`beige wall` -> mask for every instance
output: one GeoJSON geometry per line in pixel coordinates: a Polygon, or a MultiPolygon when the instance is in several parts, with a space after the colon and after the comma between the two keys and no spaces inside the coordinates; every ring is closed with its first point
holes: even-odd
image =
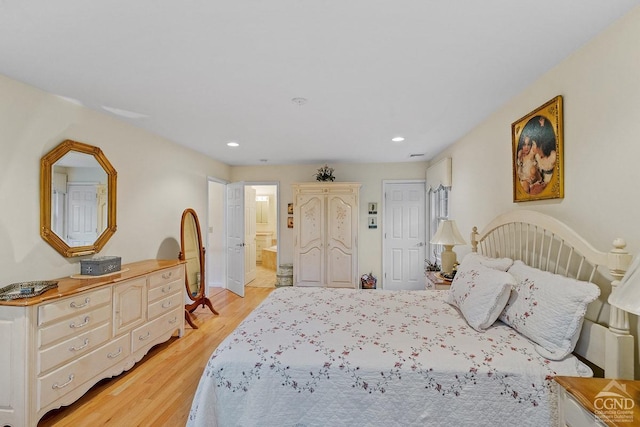
{"type": "MultiPolygon", "coordinates": [[[[451,156],[453,160],[452,214],[465,236],[473,225],[481,226],[498,213],[512,209],[534,209],[547,212],[570,224],[600,248],[607,248],[615,236],[624,236],[633,254],[640,249],[640,237],[636,218],[640,207],[634,186],[640,177],[640,170],[635,159],[640,155],[640,58],[635,42],[640,39],[640,8],[636,8],[619,22],[529,87],[437,158],[451,156]],[[556,95],[563,95],[565,124],[565,198],[561,200],[513,204],[510,124],[556,95]]],[[[118,231],[101,253],[121,255],[124,262],[167,256],[173,252],[178,241],[179,221],[182,210],[191,206],[203,215],[207,208],[207,175],[228,181],[278,181],[280,185],[281,263],[292,260],[292,230],[286,228],[286,206],[291,200],[290,185],[295,182],[311,181],[318,165],[230,167],[103,114],[73,104],[0,75],[0,253],[1,283],[58,277],[79,272],[78,259],[64,259],[39,237],[39,159],[63,139],[74,139],[101,147],[118,172],[118,231]]],[[[363,182],[361,194],[360,271],[380,273],[381,253],[381,228],[370,230],[366,227],[366,202],[378,202],[381,208],[383,180],[424,179],[426,162],[395,164],[332,164],[339,181],[363,182]]],[[[456,247],[457,252],[469,251],[467,247],[456,247]]]]}
{"type": "Polygon", "coordinates": [[[230,167],[184,148],[104,114],[79,106],[0,75],[0,286],[27,280],[51,279],[79,273],[79,258],[64,258],[41,239],[39,232],[40,192],[39,188],[40,158],[63,140],[72,139],[100,147],[118,172],[117,205],[117,231],[104,248],[100,255],[120,255],[124,263],[153,258],[177,257],[179,249],[179,233],[181,214],[185,207],[191,207],[204,214],[207,208],[207,176],[214,175],[228,180],[230,174],[230,167]]]}
{"type": "MultiPolygon", "coordinates": [[[[330,164],[335,170],[336,182],[358,182],[362,184],[360,192],[359,266],[361,275],[365,273],[373,272],[376,277],[380,277],[382,258],[381,217],[383,180],[425,180],[427,162],[410,162],[408,163],[371,164],[330,164]],[[368,202],[378,202],[378,228],[369,230],[366,222],[368,215],[367,206],[368,202]]],[[[232,168],[232,181],[278,181],[280,186],[280,196],[279,200],[280,214],[279,263],[291,263],[293,259],[293,229],[287,228],[287,204],[293,202],[291,184],[299,182],[315,182],[315,174],[320,165],[308,165],[237,167],[232,168]]]]}
{"type": "MultiPolygon", "coordinates": [[[[638,47],[640,36],[640,6],[537,81],[437,158],[452,156],[453,175],[451,212],[465,236],[474,224],[481,227],[497,214],[514,209],[531,209],[548,213],[567,223],[600,250],[609,250],[615,237],[623,237],[627,243],[627,250],[634,255],[640,250],[640,200],[638,186],[640,179],[640,58],[638,47]],[[511,123],[557,95],[564,97],[564,141],[565,197],[561,200],[513,203],[512,174],[511,123]]],[[[640,377],[638,346],[636,342],[636,378],[640,377]]],[[[455,248],[460,257],[470,250],[468,246],[455,248]]],[[[632,328],[637,337],[638,319],[632,316],[632,328]]]]}
{"type": "MultiPolygon", "coordinates": [[[[465,236],[473,225],[481,226],[498,213],[514,209],[532,209],[549,213],[570,225],[599,248],[607,250],[616,236],[624,236],[632,253],[640,251],[640,228],[638,224],[640,201],[636,185],[640,182],[640,77],[640,56],[637,43],[640,38],[640,7],[631,13],[534,83],[437,158],[451,156],[453,173],[452,214],[465,236]],[[561,200],[513,203],[511,123],[558,95],[564,98],[564,141],[565,197],[561,200]]],[[[469,249],[456,247],[460,252],[469,249]]]]}

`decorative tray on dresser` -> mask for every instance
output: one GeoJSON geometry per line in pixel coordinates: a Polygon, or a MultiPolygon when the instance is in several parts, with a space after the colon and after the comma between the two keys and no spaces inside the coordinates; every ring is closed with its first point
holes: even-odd
{"type": "Polygon", "coordinates": [[[115,376],[132,367],[154,346],[167,340],[176,333],[181,337],[184,333],[184,264],[178,260],[147,260],[126,265],[120,272],[103,277],[79,278],[66,277],[56,280],[57,286],[31,297],[0,300],[0,336],[4,337],[0,350],[0,426],[36,426],[40,418],[48,411],[74,402],[100,380],[115,376]]]}

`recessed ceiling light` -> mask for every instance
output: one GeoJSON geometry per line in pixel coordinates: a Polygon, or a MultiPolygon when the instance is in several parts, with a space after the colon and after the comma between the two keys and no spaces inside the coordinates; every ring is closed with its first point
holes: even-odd
{"type": "Polygon", "coordinates": [[[401,142],[405,140],[405,138],[400,136],[399,136],[392,138],[392,141],[395,142],[401,142]]]}
{"type": "Polygon", "coordinates": [[[238,147],[239,145],[239,143],[235,142],[229,142],[226,144],[230,147],[238,147]]]}

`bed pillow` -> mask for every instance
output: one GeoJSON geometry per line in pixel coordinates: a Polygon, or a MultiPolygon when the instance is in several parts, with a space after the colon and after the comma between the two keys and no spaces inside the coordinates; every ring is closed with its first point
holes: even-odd
{"type": "Polygon", "coordinates": [[[507,303],[512,288],[516,283],[514,278],[509,273],[488,267],[481,263],[467,262],[460,265],[451,285],[447,302],[458,308],[469,325],[477,331],[483,331],[494,323],[507,303]]]}
{"type": "Polygon", "coordinates": [[[499,319],[537,344],[536,349],[541,356],[551,360],[561,360],[573,351],[579,337],[587,306],[599,296],[601,290],[594,284],[554,274],[527,266],[521,261],[515,261],[513,266],[507,271],[518,281],[499,319]]]}
{"type": "Polygon", "coordinates": [[[473,252],[466,255],[462,260],[460,264],[461,266],[467,263],[479,263],[486,267],[499,270],[506,272],[513,264],[513,260],[509,258],[492,258],[473,252]]]}

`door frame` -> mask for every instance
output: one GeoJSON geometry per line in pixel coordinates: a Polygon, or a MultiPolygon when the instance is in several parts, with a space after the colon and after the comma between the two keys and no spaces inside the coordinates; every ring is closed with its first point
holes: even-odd
{"type": "MultiPolygon", "coordinates": [[[[426,185],[426,179],[416,179],[414,180],[409,179],[405,180],[382,180],[382,197],[380,213],[380,219],[379,226],[381,227],[382,249],[381,260],[382,258],[381,273],[381,288],[384,289],[387,270],[385,270],[386,264],[387,240],[385,237],[386,229],[386,220],[385,216],[387,207],[386,204],[386,196],[387,186],[390,184],[411,184],[422,183],[424,187],[425,196],[425,214],[422,219],[424,223],[425,236],[424,238],[427,243],[429,234],[427,217],[429,205],[428,195],[426,185]]],[[[430,247],[426,243],[425,248],[425,252],[430,247]]]]}
{"type": "MultiPolygon", "coordinates": [[[[213,277],[222,277],[220,286],[212,286],[211,282],[207,283],[209,288],[214,287],[228,289],[227,279],[227,254],[226,237],[228,225],[226,198],[226,188],[231,182],[210,176],[206,178],[209,183],[219,184],[224,186],[222,206],[212,206],[211,197],[208,189],[207,200],[207,210],[206,227],[207,232],[206,247],[208,254],[212,253],[209,249],[210,242],[209,239],[209,230],[213,227],[221,227],[224,238],[224,246],[222,249],[224,259],[220,266],[214,267],[208,263],[207,268],[209,272],[207,275],[207,280],[213,277]],[[218,217],[223,219],[220,221],[212,221],[213,216],[211,210],[218,209],[218,217]]],[[[276,257],[276,266],[280,265],[280,246],[281,222],[282,214],[281,208],[282,200],[280,192],[280,181],[244,181],[245,186],[267,185],[276,186],[276,200],[277,198],[276,211],[277,220],[276,229],[276,239],[278,246],[276,257]]]]}
{"type": "Polygon", "coordinates": [[[276,243],[277,247],[276,256],[276,274],[277,272],[277,266],[279,266],[280,252],[280,225],[282,216],[280,208],[281,206],[280,185],[280,181],[244,181],[245,186],[276,186],[276,243]]]}

